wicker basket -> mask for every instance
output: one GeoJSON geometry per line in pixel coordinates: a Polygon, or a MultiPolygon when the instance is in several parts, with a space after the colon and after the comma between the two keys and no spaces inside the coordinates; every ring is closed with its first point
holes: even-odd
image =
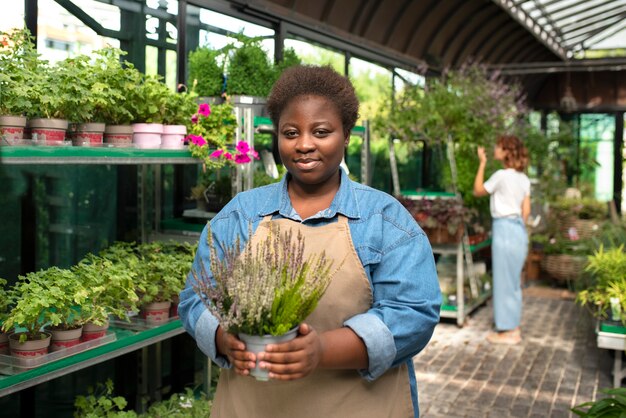
{"type": "Polygon", "coordinates": [[[558,228],[561,233],[563,237],[569,237],[570,229],[575,230],[579,238],[584,239],[593,237],[599,229],[600,223],[596,220],[577,219],[572,217],[562,219],[558,220],[558,228]]]}
{"type": "Polygon", "coordinates": [[[431,244],[455,244],[459,243],[462,237],[463,233],[463,227],[460,225],[455,234],[450,234],[447,228],[443,227],[431,228],[423,228],[431,244]]]}
{"type": "Polygon", "coordinates": [[[549,255],[545,255],[541,263],[542,269],[549,273],[553,278],[559,281],[564,281],[575,280],[580,277],[581,274],[587,261],[586,257],[582,256],[575,256],[564,254],[553,254],[549,255]]]}

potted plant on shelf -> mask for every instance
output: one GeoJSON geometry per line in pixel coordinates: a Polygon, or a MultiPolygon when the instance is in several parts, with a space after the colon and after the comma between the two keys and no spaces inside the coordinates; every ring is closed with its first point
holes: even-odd
{"type": "Polygon", "coordinates": [[[620,321],[622,325],[626,327],[626,254],[624,250],[624,243],[622,245],[605,250],[603,245],[587,258],[587,264],[584,270],[589,273],[591,279],[577,295],[575,300],[582,306],[589,307],[593,316],[599,319],[604,319],[608,318],[613,321],[620,321]]]}
{"type": "MultiPolygon", "coordinates": [[[[191,118],[198,106],[195,99],[195,95],[186,91],[175,93],[170,93],[170,97],[166,106],[163,118],[164,123],[161,144],[161,148],[166,149],[180,149],[184,148],[184,143],[188,128],[191,123],[191,118]]],[[[181,88],[187,88],[181,85],[181,88]]]]}
{"type": "Polygon", "coordinates": [[[157,76],[145,76],[142,81],[129,95],[128,99],[132,103],[134,118],[133,125],[133,144],[138,148],[160,148],[161,142],[161,136],[163,132],[163,121],[166,110],[171,94],[169,88],[161,81],[161,77],[157,76]]]}
{"type": "MultiPolygon", "coordinates": [[[[126,252],[124,263],[103,257],[89,254],[76,265],[72,269],[76,279],[82,283],[88,291],[86,300],[81,306],[81,321],[83,325],[82,342],[104,337],[109,326],[109,315],[122,320],[129,321],[128,312],[138,311],[137,303],[138,299],[135,289],[134,281],[137,275],[132,266],[134,260],[136,266],[139,259],[126,252]]],[[[110,250],[108,254],[114,253],[110,250]]]]}
{"type": "Polygon", "coordinates": [[[424,198],[415,200],[411,199],[401,199],[401,203],[405,206],[427,235],[432,244],[437,244],[458,243],[462,236],[465,225],[470,222],[476,211],[473,209],[466,208],[460,200],[453,198],[440,198],[428,199],[424,198]]]}
{"type": "Polygon", "coordinates": [[[184,287],[189,267],[193,261],[194,253],[193,247],[183,244],[155,242],[139,245],[136,250],[139,260],[136,282],[140,299],[141,313],[147,324],[153,325],[163,323],[168,319],[172,303],[184,287]]]}
{"type": "Polygon", "coordinates": [[[6,332],[15,331],[9,338],[11,355],[24,358],[33,358],[47,354],[51,343],[51,334],[48,329],[42,331],[44,326],[66,323],[70,324],[79,314],[77,307],[84,299],[84,291],[74,292],[78,287],[71,273],[67,270],[52,267],[47,269],[29,273],[24,276],[19,276],[18,281],[13,288],[15,303],[1,327],[6,332]]]}
{"type": "Polygon", "coordinates": [[[0,354],[9,354],[9,346],[8,333],[2,332],[2,325],[9,313],[12,302],[12,295],[7,286],[7,281],[0,278],[0,354]]]}
{"type": "MultiPolygon", "coordinates": [[[[206,235],[210,251],[210,274],[202,267],[200,271],[192,270],[193,288],[210,312],[214,315],[225,330],[239,335],[249,351],[261,352],[267,343],[287,341],[296,337],[299,324],[314,310],[330,282],[333,275],[342,266],[337,266],[322,252],[304,257],[305,242],[302,235],[294,236],[292,229],[283,232],[277,224],[271,223],[267,237],[258,246],[246,245],[242,251],[239,238],[231,248],[225,249],[223,259],[218,257],[210,229],[206,235]]],[[[250,372],[259,380],[268,380],[267,371],[259,370],[258,366],[250,372]]]]}
{"type": "Polygon", "coordinates": [[[39,64],[39,57],[33,40],[27,28],[6,32],[0,31],[0,42],[4,47],[0,49],[0,137],[9,142],[19,141],[24,138],[24,130],[27,121],[24,115],[33,106],[32,97],[32,91],[33,83],[36,78],[39,64]]]}

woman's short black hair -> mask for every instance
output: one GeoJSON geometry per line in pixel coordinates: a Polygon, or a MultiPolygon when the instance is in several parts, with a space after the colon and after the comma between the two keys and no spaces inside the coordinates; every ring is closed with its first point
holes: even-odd
{"type": "Polygon", "coordinates": [[[290,101],[296,97],[304,95],[315,95],[323,97],[335,103],[341,114],[342,123],[345,136],[349,133],[355,125],[358,118],[359,103],[353,86],[348,78],[339,74],[329,66],[316,66],[298,65],[286,69],[275,83],[267,101],[267,108],[274,127],[277,131],[280,116],[290,101]]]}

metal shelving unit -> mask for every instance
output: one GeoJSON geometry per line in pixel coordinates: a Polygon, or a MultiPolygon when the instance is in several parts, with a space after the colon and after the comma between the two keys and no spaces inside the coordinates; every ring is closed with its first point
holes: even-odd
{"type": "Polygon", "coordinates": [[[600,348],[614,350],[613,379],[613,386],[616,388],[620,387],[622,379],[626,376],[626,367],[622,367],[622,352],[626,350],[626,328],[620,325],[616,326],[604,321],[596,321],[597,346],[600,348]]]}

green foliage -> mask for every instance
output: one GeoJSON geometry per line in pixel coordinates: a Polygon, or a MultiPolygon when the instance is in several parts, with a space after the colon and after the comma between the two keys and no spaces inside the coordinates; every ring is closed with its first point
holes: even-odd
{"type": "Polygon", "coordinates": [[[275,78],[273,66],[261,44],[261,38],[248,38],[240,36],[241,46],[235,49],[230,57],[227,71],[226,90],[229,95],[245,95],[267,97],[269,93],[275,78]]]}
{"type": "Polygon", "coordinates": [[[588,306],[594,316],[605,318],[610,307],[610,298],[618,298],[622,309],[622,315],[621,320],[626,325],[626,255],[623,244],[618,247],[612,248],[605,251],[602,245],[594,254],[588,257],[588,263],[585,270],[591,274],[593,280],[586,286],[588,287],[577,294],[576,301],[582,306],[588,306]]]}
{"type": "Polygon", "coordinates": [[[127,404],[126,399],[120,396],[116,397],[113,396],[113,383],[109,378],[104,385],[98,384],[96,388],[88,387],[88,396],[77,396],[74,405],[75,409],[74,414],[74,418],[136,418],[137,414],[132,411],[123,411],[127,404]]]}
{"type": "MultiPolygon", "coordinates": [[[[341,266],[333,266],[333,262],[327,258],[324,252],[318,253],[313,252],[305,259],[304,255],[305,241],[300,232],[295,238],[291,229],[283,233],[277,224],[272,223],[269,227],[267,238],[256,245],[246,245],[242,251],[239,238],[232,248],[225,248],[223,258],[219,257],[213,241],[212,232],[208,230],[207,239],[210,250],[210,262],[211,276],[204,270],[191,272],[194,278],[193,288],[205,305],[218,319],[220,323],[228,332],[255,335],[281,335],[297,326],[312,312],[328,286],[333,275],[341,266]]],[[[251,226],[248,235],[252,235],[251,226]]]]}
{"type": "Polygon", "coordinates": [[[591,219],[596,220],[605,220],[608,216],[608,211],[606,203],[595,200],[590,198],[576,199],[560,197],[551,202],[550,207],[553,212],[555,217],[562,219],[572,217],[579,219],[587,220],[591,219]]]}
{"type": "Polygon", "coordinates": [[[142,82],[132,90],[128,92],[128,99],[132,106],[132,112],[134,116],[133,123],[163,123],[172,93],[168,87],[162,81],[162,77],[158,76],[145,76],[142,82]]]}
{"type": "Polygon", "coordinates": [[[140,302],[143,306],[148,303],[170,301],[183,290],[187,276],[195,254],[195,248],[188,244],[155,242],[138,245],[135,250],[139,260],[136,271],[137,275],[135,283],[139,290],[140,302]]]}
{"type": "Polygon", "coordinates": [[[171,93],[164,111],[163,118],[163,123],[169,125],[184,125],[189,129],[191,126],[191,116],[196,112],[197,108],[196,98],[195,94],[187,92],[181,92],[179,93],[171,93]]]}
{"type": "MultiPolygon", "coordinates": [[[[134,312],[138,311],[137,303],[138,297],[135,291],[135,279],[137,275],[136,270],[140,260],[130,251],[124,253],[124,262],[113,261],[114,257],[109,258],[88,254],[76,265],[71,267],[76,279],[88,289],[87,299],[81,307],[81,323],[89,322],[98,325],[103,325],[111,315],[124,320],[128,320],[128,312],[134,312]]],[[[118,245],[108,249],[108,254],[112,254],[121,249],[118,245]]]]}
{"type": "Polygon", "coordinates": [[[283,57],[279,62],[274,65],[274,78],[271,85],[279,78],[283,71],[290,67],[302,64],[302,61],[293,48],[285,48],[283,52],[283,57]]]}
{"type": "Polygon", "coordinates": [[[7,46],[0,49],[0,115],[24,115],[34,104],[32,99],[34,82],[38,79],[40,61],[34,41],[27,27],[19,30],[15,30],[10,33],[0,31],[0,43],[7,46]]]}
{"type": "Polygon", "coordinates": [[[95,388],[89,387],[87,396],[77,396],[74,405],[74,418],[166,418],[204,418],[210,415],[212,403],[205,394],[195,395],[192,389],[186,388],[183,394],[173,394],[169,399],[154,403],[148,408],[147,412],[139,415],[132,411],[124,411],[128,403],[122,396],[115,397],[113,391],[113,383],[109,378],[104,385],[99,383],[95,388]]]}
{"type": "Polygon", "coordinates": [[[626,388],[621,387],[619,388],[604,389],[599,392],[609,396],[591,402],[587,402],[577,405],[571,409],[577,416],[588,418],[623,418],[626,414],[626,388]]]}
{"type": "Polygon", "coordinates": [[[87,300],[88,292],[82,283],[78,282],[70,270],[53,267],[47,269],[29,273],[24,276],[19,276],[18,281],[13,288],[15,297],[15,305],[3,324],[3,330],[9,331],[16,327],[26,328],[26,334],[20,335],[20,341],[37,338],[42,325],[62,326],[68,328],[80,324],[81,313],[79,307],[87,300]]]}
{"type": "Polygon", "coordinates": [[[558,236],[554,237],[551,237],[545,245],[543,251],[545,255],[558,254],[566,254],[576,256],[587,256],[592,253],[596,248],[592,239],[586,239],[572,240],[558,236]]]}
{"type": "Polygon", "coordinates": [[[189,58],[188,62],[189,68],[189,84],[194,86],[194,91],[200,96],[220,96],[222,92],[224,67],[223,69],[223,59],[221,66],[218,62],[218,57],[223,54],[223,50],[214,50],[207,47],[201,47],[189,53],[189,58]]]}
{"type": "Polygon", "coordinates": [[[7,286],[7,281],[1,278],[0,279],[0,327],[8,315],[11,306],[13,301],[13,294],[7,286]]]}

